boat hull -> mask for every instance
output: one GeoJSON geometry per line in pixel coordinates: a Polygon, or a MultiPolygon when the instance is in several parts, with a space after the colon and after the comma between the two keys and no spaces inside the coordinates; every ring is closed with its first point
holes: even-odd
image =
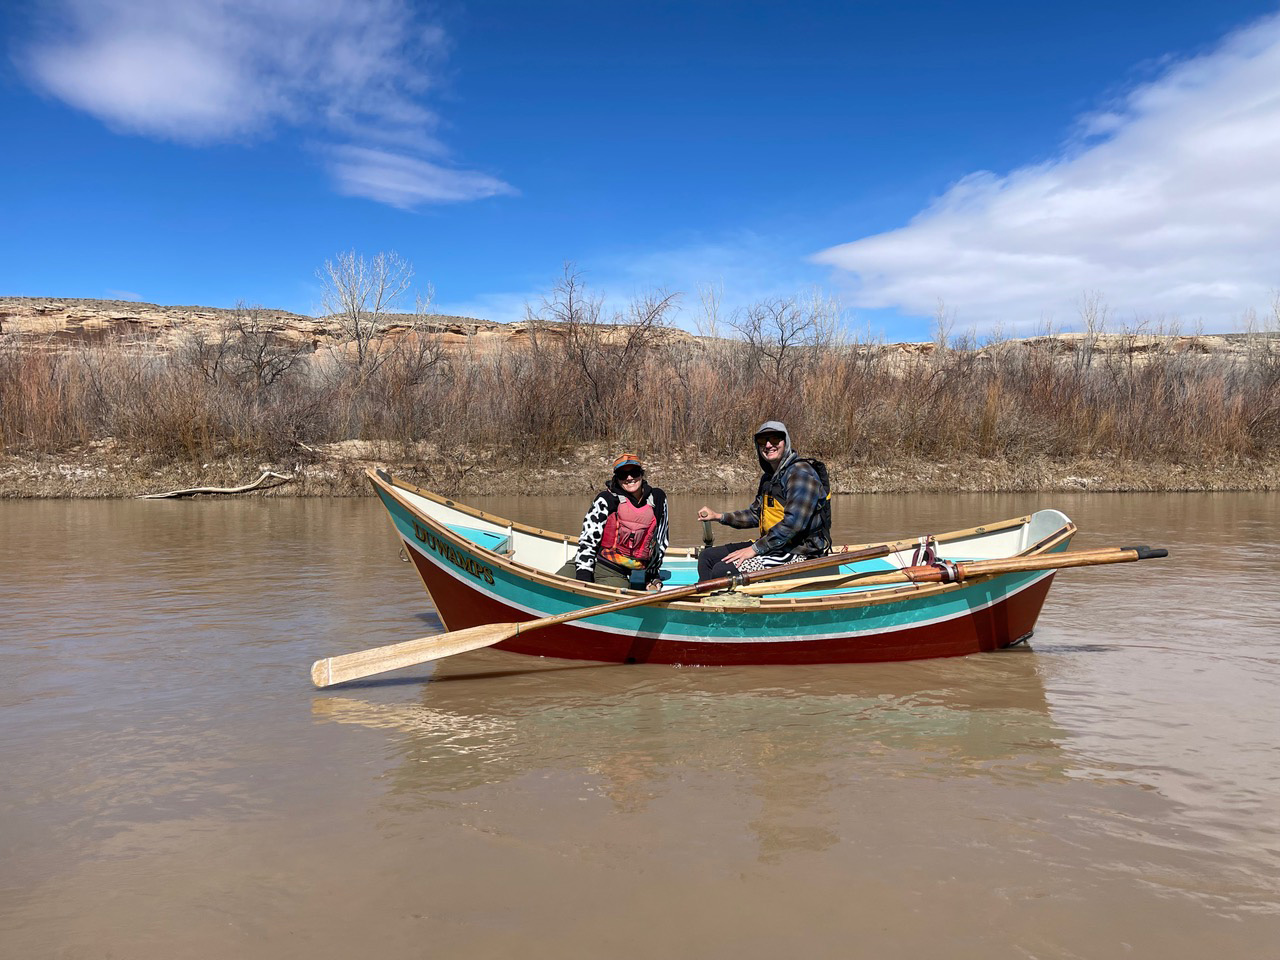
{"type": "MultiPolygon", "coordinates": [[[[653,663],[703,666],[880,662],[959,656],[1001,649],[1030,637],[1054,576],[1052,571],[1022,578],[1021,584],[995,583],[1003,577],[955,593],[943,609],[923,613],[908,592],[900,601],[842,611],[838,623],[827,625],[814,637],[788,637],[782,625],[772,623],[770,636],[736,639],[728,635],[734,624],[749,625],[752,619],[771,615],[745,611],[708,613],[707,637],[672,636],[649,616],[649,629],[603,629],[581,621],[550,626],[500,643],[495,648],[526,655],[622,663],[653,663]]],[[[519,622],[536,618],[532,612],[507,602],[453,574],[408,538],[404,545],[448,630],[455,630],[497,622],[519,622]]],[[[794,619],[797,634],[804,628],[801,613],[773,615],[794,619]]]]}
{"type": "MultiPolygon", "coordinates": [[[[1055,573],[1052,569],[1004,574],[947,584],[902,583],[883,586],[822,588],[796,584],[790,592],[760,597],[722,593],[647,603],[541,627],[503,641],[498,648],[522,654],[580,660],[701,665],[854,663],[949,657],[1002,649],[1031,635],[1055,573]]],[[[517,623],[576,614],[635,594],[550,574],[577,548],[573,538],[495,517],[371,471],[370,478],[447,631],[498,623],[517,623]]],[[[1044,510],[1032,515],[936,536],[938,551],[949,550],[952,558],[1046,554],[1066,549],[1076,527],[1058,511],[1044,510]]],[[[908,566],[915,539],[889,543],[890,559],[864,561],[845,569],[871,573],[908,566]]],[[[687,551],[672,551],[663,575],[691,577],[694,563],[687,551]]]]}

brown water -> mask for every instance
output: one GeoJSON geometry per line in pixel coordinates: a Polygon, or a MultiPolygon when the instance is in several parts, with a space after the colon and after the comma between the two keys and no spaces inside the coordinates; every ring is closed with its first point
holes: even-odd
{"type": "MultiPolygon", "coordinates": [[[[1280,495],[843,497],[834,508],[839,538],[862,541],[953,528],[1057,505],[1082,527],[1076,547],[1146,543],[1170,548],[1172,559],[1059,574],[1031,647],[947,661],[842,667],[680,668],[541,661],[488,650],[332,691],[313,691],[306,672],[312,659],[432,632],[440,626],[374,501],[0,502],[0,958],[646,957],[1267,958],[1280,956],[1280,495]]],[[[575,528],[584,503],[560,499],[488,500],[477,505],[551,528],[575,528]]],[[[675,499],[677,543],[696,541],[695,501],[675,499]]]]}

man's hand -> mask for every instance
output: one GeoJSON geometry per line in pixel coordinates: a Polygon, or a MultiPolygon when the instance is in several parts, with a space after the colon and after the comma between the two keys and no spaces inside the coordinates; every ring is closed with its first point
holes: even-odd
{"type": "Polygon", "coordinates": [[[697,516],[699,520],[706,521],[720,521],[724,514],[712,510],[706,506],[702,506],[698,511],[697,516]]]}
{"type": "Polygon", "coordinates": [[[725,556],[723,559],[725,563],[732,565],[736,568],[743,562],[758,556],[752,546],[747,546],[731,553],[725,556]]]}

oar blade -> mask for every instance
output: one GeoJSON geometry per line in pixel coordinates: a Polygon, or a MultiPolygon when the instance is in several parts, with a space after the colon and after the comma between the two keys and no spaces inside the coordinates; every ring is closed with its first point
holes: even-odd
{"type": "Polygon", "coordinates": [[[316,688],[325,688],[333,685],[435,660],[497,644],[516,635],[522,625],[513,623],[498,623],[479,626],[415,639],[399,643],[318,660],[312,664],[311,678],[316,688]]]}

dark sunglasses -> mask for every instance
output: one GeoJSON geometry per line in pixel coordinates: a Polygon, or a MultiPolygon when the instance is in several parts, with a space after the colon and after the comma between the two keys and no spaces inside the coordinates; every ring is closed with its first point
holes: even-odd
{"type": "Polygon", "coordinates": [[[642,478],[644,474],[643,470],[633,469],[629,469],[627,470],[619,471],[617,475],[620,479],[625,481],[635,479],[642,478]]]}
{"type": "Polygon", "coordinates": [[[785,435],[778,433],[770,433],[757,436],[756,441],[758,445],[762,445],[766,443],[777,444],[785,443],[785,435]]]}

